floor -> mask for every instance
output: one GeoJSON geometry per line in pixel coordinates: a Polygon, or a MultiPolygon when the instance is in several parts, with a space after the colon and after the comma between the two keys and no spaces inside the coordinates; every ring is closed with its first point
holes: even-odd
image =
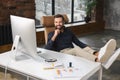
{"type": "MultiPolygon", "coordinates": [[[[93,49],[98,50],[103,46],[104,46],[104,45],[108,40],[112,38],[115,39],[116,39],[117,43],[117,48],[120,48],[120,31],[108,30],[104,30],[106,31],[95,33],[93,33],[88,35],[84,35],[80,36],[79,40],[80,40],[85,43],[92,47],[93,49]]],[[[103,80],[120,80],[120,70],[119,72],[120,66],[120,54],[119,56],[115,62],[113,64],[108,70],[103,69],[103,80]]],[[[89,79],[87,80],[97,80],[97,75],[96,74],[89,79]]]]}
{"type": "MultiPolygon", "coordinates": [[[[98,50],[103,46],[104,46],[104,45],[108,40],[112,38],[116,39],[117,43],[117,48],[119,48],[120,46],[120,31],[109,30],[105,30],[105,31],[94,33],[87,35],[85,35],[79,36],[79,40],[87,44],[93,48],[93,49],[98,50]]],[[[108,70],[103,69],[103,80],[120,80],[120,69],[119,71],[120,67],[120,55],[115,62],[113,64],[108,70]]],[[[26,77],[21,75],[16,74],[12,72],[8,71],[9,74],[7,75],[12,74],[10,77],[13,79],[7,79],[10,80],[26,80],[26,77]]],[[[97,80],[97,76],[99,75],[96,74],[94,75],[87,80],[97,80]]],[[[4,70],[0,68],[0,72],[4,72],[4,70]]],[[[29,79],[32,80],[34,79],[29,79]]],[[[1,75],[0,77],[1,78],[1,75]]],[[[0,79],[1,80],[3,79],[0,79]]]]}

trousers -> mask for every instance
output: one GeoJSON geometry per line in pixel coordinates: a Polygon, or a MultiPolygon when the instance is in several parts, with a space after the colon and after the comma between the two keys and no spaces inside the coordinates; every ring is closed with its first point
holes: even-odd
{"type": "Polygon", "coordinates": [[[96,51],[88,47],[82,48],[78,47],[80,46],[76,46],[73,48],[66,48],[60,51],[62,53],[71,54],[69,55],[79,56],[87,59],[92,61],[96,61],[94,60],[98,57],[92,54],[96,51]]]}

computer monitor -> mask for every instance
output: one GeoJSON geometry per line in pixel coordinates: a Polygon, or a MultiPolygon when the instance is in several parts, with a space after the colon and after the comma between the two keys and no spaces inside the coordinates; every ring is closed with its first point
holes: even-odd
{"type": "MultiPolygon", "coordinates": [[[[42,51],[39,51],[37,52],[36,36],[35,23],[36,22],[32,19],[22,17],[11,15],[10,16],[12,31],[13,41],[13,45],[11,51],[14,51],[16,55],[17,51],[18,52],[21,52],[26,54],[30,56],[34,59],[38,61],[44,60],[48,62],[54,62],[58,60],[55,58],[50,57],[49,59],[49,55],[47,56],[43,54],[38,54],[42,51]]],[[[16,56],[14,57],[16,60],[16,56]]]]}
{"type": "Polygon", "coordinates": [[[16,49],[17,49],[17,52],[20,51],[34,58],[37,56],[37,52],[36,37],[35,22],[35,21],[36,20],[27,18],[11,15],[10,14],[11,26],[12,30],[13,42],[13,47],[11,48],[16,49]]]}

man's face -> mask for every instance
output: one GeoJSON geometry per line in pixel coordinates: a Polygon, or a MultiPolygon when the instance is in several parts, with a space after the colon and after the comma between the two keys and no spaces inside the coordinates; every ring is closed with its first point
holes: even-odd
{"type": "Polygon", "coordinates": [[[54,20],[54,24],[56,29],[60,29],[61,30],[63,28],[64,24],[64,22],[62,18],[60,16],[59,18],[55,18],[54,20]]]}

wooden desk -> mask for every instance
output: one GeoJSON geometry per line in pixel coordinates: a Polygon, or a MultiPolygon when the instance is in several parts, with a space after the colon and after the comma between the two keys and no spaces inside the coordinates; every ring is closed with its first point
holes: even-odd
{"type": "MultiPolygon", "coordinates": [[[[13,58],[13,54],[14,55],[12,52],[8,52],[1,54],[0,55],[0,67],[5,68],[11,71],[16,72],[23,75],[28,77],[32,77],[37,79],[48,80],[85,80],[87,79],[98,71],[101,71],[101,64],[97,62],[93,62],[80,57],[78,57],[66,54],[56,52],[40,48],[40,49],[42,52],[42,54],[46,54],[44,55],[54,58],[58,59],[56,60],[58,61],[54,63],[54,65],[58,65],[60,64],[64,65],[64,68],[58,68],[46,70],[44,69],[46,65],[51,65],[51,63],[45,62],[45,61],[41,59],[41,61],[36,61],[33,59],[29,57],[28,59],[15,61],[13,58]],[[69,64],[69,62],[72,62],[72,66],[74,66],[70,69],[72,69],[72,72],[69,72],[69,69],[71,68],[68,68],[69,64]],[[61,75],[59,75],[57,74],[57,70],[60,70],[61,71],[61,75]]],[[[102,79],[101,72],[99,72],[99,78],[97,79],[102,79]]],[[[16,53],[20,55],[23,53],[16,53]]]]}

